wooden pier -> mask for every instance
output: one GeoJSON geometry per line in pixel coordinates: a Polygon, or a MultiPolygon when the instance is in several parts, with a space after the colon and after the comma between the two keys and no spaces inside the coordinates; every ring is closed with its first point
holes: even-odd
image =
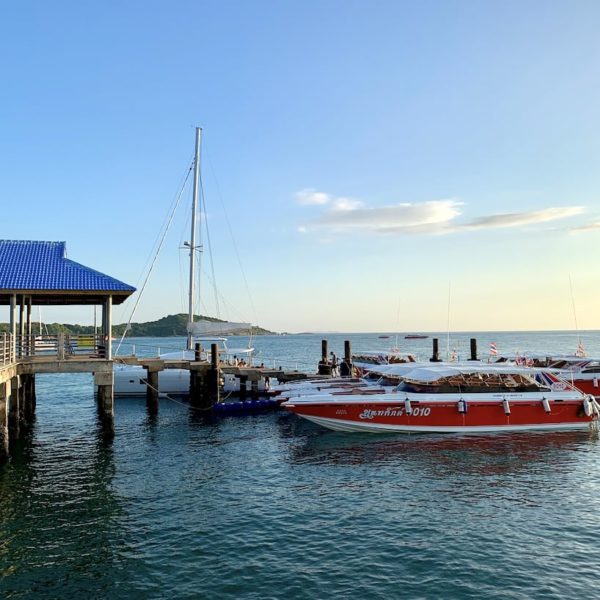
{"type": "Polygon", "coordinates": [[[158,385],[158,373],[167,369],[181,369],[190,371],[189,403],[193,409],[208,410],[220,400],[222,374],[231,374],[240,380],[239,400],[254,399],[259,397],[258,382],[263,378],[268,377],[281,382],[317,377],[331,378],[331,370],[324,372],[323,366],[327,361],[326,355],[319,364],[319,373],[312,374],[303,372],[245,366],[234,366],[220,361],[216,343],[211,346],[211,361],[130,357],[107,358],[105,336],[80,336],[70,335],[25,337],[3,334],[0,338],[0,463],[6,461],[9,455],[9,440],[19,438],[24,430],[32,423],[36,406],[36,375],[59,373],[93,373],[98,413],[105,437],[110,439],[114,434],[114,369],[117,364],[135,365],[145,368],[146,396],[148,413],[154,414],[158,412],[160,393],[158,385]]]}

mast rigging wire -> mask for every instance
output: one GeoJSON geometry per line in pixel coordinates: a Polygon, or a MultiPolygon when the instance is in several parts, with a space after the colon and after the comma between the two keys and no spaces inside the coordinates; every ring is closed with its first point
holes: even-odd
{"type": "Polygon", "coordinates": [[[188,170],[176,199],[173,209],[166,224],[161,238],[154,256],[150,265],[142,286],[140,289],[139,293],[124,331],[114,353],[117,354],[129,329],[139,303],[150,277],[169,230],[178,207],[194,164],[193,161],[188,170]]]}

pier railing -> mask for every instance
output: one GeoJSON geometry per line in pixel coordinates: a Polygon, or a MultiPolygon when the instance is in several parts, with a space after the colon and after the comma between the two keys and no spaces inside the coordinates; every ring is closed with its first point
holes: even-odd
{"type": "Polygon", "coordinates": [[[11,364],[15,362],[15,354],[13,340],[11,333],[3,333],[2,335],[0,351],[0,363],[3,365],[11,364]]]}
{"type": "Polygon", "coordinates": [[[102,335],[85,334],[77,335],[62,333],[54,335],[34,335],[16,336],[14,347],[16,358],[55,357],[61,360],[73,357],[88,358],[106,358],[106,338],[102,335]]]}

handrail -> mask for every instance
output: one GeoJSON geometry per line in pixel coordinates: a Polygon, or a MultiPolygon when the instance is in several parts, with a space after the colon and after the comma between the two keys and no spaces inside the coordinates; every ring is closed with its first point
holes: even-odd
{"type": "MultiPolygon", "coordinates": [[[[16,336],[13,344],[7,344],[12,349],[13,355],[7,357],[5,350],[3,357],[15,359],[42,357],[56,357],[60,360],[76,357],[83,358],[106,358],[107,337],[103,335],[58,333],[54,335],[32,335],[16,336]]],[[[4,334],[9,336],[11,339],[11,334],[4,334]]]]}
{"type": "Polygon", "coordinates": [[[15,354],[13,341],[12,334],[4,332],[2,336],[0,351],[0,358],[2,365],[13,364],[15,361],[15,354]]]}

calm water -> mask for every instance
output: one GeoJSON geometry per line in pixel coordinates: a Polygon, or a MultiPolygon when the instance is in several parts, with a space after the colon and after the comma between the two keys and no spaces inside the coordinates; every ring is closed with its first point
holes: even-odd
{"type": "MultiPolygon", "coordinates": [[[[37,420],[29,435],[12,446],[12,461],[0,469],[0,596],[8,598],[375,598],[600,598],[600,539],[600,444],[597,433],[512,434],[462,437],[445,435],[381,436],[329,432],[284,412],[206,421],[179,404],[162,399],[158,419],[148,417],[143,400],[119,399],[116,404],[116,436],[113,444],[104,444],[98,428],[90,376],[38,376],[37,420]]],[[[315,367],[322,335],[260,338],[254,342],[265,361],[279,355],[282,364],[315,367]]],[[[481,353],[494,340],[502,352],[529,349],[573,351],[578,339],[572,334],[477,334],[481,353]]],[[[341,354],[344,339],[352,339],[355,349],[385,348],[393,341],[371,336],[328,335],[331,348],[341,354]]],[[[600,355],[600,332],[581,333],[588,352],[600,355]]],[[[170,349],[182,343],[173,340],[136,340],[138,344],[170,349]]],[[[426,357],[431,351],[431,340],[415,341],[411,347],[401,345],[426,357]]],[[[469,334],[451,339],[451,345],[467,353],[469,334]]]]}

